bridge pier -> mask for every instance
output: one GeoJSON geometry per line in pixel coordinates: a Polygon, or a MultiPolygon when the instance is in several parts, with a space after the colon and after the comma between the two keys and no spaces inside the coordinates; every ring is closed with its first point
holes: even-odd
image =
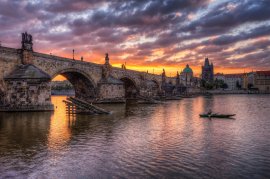
{"type": "Polygon", "coordinates": [[[10,74],[4,78],[6,83],[7,91],[5,96],[4,103],[0,110],[3,111],[52,111],[54,108],[51,102],[51,91],[50,80],[51,80],[50,76],[34,66],[30,64],[25,65],[21,65],[17,68],[10,74]]]}
{"type": "Polygon", "coordinates": [[[109,56],[110,55],[106,54],[105,59],[105,63],[102,67],[102,74],[101,78],[98,83],[98,102],[105,103],[121,103],[125,102],[125,95],[124,83],[120,80],[115,78],[111,75],[111,71],[112,67],[110,64],[109,60],[109,56]]]}
{"type": "Polygon", "coordinates": [[[123,103],[126,101],[125,98],[125,91],[124,87],[123,82],[110,76],[106,79],[101,79],[98,84],[98,102],[105,103],[123,103]]]}

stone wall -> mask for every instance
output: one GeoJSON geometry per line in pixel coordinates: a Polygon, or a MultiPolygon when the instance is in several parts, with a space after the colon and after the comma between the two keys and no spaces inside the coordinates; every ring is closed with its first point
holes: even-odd
{"type": "Polygon", "coordinates": [[[8,48],[4,47],[0,47],[0,93],[4,93],[7,91],[5,82],[4,81],[4,77],[11,73],[17,66],[17,65],[21,63],[21,51],[16,49],[8,48]]]}
{"type": "Polygon", "coordinates": [[[259,89],[258,90],[262,93],[270,93],[270,71],[258,71],[260,72],[256,72],[255,79],[254,87],[259,89]]]}
{"type": "Polygon", "coordinates": [[[125,95],[125,90],[123,85],[121,84],[100,84],[99,87],[99,95],[98,95],[100,100],[112,100],[112,102],[115,98],[117,100],[121,99],[124,99],[125,95]]]}
{"type": "Polygon", "coordinates": [[[8,80],[6,83],[7,89],[5,99],[5,106],[9,108],[14,110],[20,111],[29,110],[33,111],[40,110],[53,110],[53,106],[51,104],[51,91],[50,82],[43,82],[35,80],[23,80],[25,81],[17,80],[8,80]]]}
{"type": "Polygon", "coordinates": [[[144,80],[142,85],[141,83],[140,94],[141,96],[150,97],[155,97],[159,94],[160,90],[161,90],[156,82],[152,80],[144,80]]]}

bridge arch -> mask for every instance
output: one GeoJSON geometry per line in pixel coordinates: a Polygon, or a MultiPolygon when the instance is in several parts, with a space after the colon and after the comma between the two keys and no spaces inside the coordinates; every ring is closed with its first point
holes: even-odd
{"type": "Polygon", "coordinates": [[[75,96],[79,98],[90,99],[97,97],[97,86],[93,79],[92,79],[90,75],[83,71],[75,68],[69,68],[67,69],[63,69],[56,72],[51,76],[52,79],[56,77],[57,75],[61,75],[65,77],[73,86],[75,91],[75,96]]]}
{"type": "Polygon", "coordinates": [[[140,94],[146,97],[153,97],[158,96],[159,90],[160,92],[160,87],[158,82],[152,79],[147,79],[143,81],[143,86],[141,90],[140,89],[140,94]]]}
{"type": "Polygon", "coordinates": [[[133,99],[136,98],[136,97],[139,93],[139,89],[135,81],[135,80],[128,76],[124,76],[120,77],[120,79],[123,83],[124,81],[125,94],[125,98],[129,99],[133,99]]]}

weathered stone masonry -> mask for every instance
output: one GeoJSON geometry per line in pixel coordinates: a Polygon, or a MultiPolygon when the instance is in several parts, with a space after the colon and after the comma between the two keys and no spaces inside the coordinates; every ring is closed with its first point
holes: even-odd
{"type": "Polygon", "coordinates": [[[5,103],[7,104],[5,109],[8,111],[10,110],[15,111],[36,111],[53,110],[53,107],[51,103],[51,93],[50,80],[51,80],[50,76],[36,68],[35,66],[29,64],[27,65],[21,65],[14,71],[5,78],[6,84],[7,89],[5,97],[5,103]]]}

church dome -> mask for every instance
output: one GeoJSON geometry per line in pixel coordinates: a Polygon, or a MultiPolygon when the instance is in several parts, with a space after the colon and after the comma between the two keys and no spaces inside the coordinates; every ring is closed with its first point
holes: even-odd
{"type": "Polygon", "coordinates": [[[184,70],[182,71],[185,73],[193,73],[192,69],[190,68],[188,64],[187,64],[184,70]]]}

